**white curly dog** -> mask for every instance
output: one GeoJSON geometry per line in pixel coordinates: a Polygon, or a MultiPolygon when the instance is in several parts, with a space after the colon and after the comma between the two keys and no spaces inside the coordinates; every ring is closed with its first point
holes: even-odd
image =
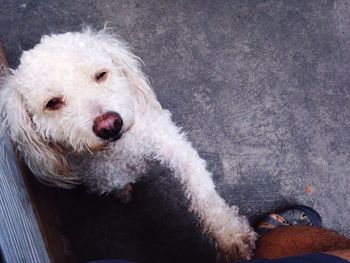
{"type": "Polygon", "coordinates": [[[68,188],[77,183],[84,183],[93,191],[101,193],[109,193],[124,189],[130,190],[130,184],[136,182],[148,167],[150,161],[156,161],[170,168],[175,177],[182,183],[186,197],[190,200],[192,210],[198,217],[204,230],[216,243],[219,253],[227,259],[250,258],[257,237],[245,217],[239,216],[237,207],[228,205],[217,193],[210,173],[206,168],[206,164],[180,130],[171,120],[171,114],[162,108],[141,69],[139,58],[131,53],[125,43],[117,39],[113,33],[105,29],[97,32],[88,28],[80,32],[43,36],[40,43],[31,50],[23,52],[18,69],[10,71],[2,83],[1,96],[1,105],[4,120],[3,124],[28,166],[39,179],[55,186],[68,188]]]}

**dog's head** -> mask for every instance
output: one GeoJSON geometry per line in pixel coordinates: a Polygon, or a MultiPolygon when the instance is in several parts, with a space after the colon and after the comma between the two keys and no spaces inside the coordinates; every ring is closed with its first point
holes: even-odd
{"type": "Polygon", "coordinates": [[[115,38],[112,34],[105,30],[94,32],[90,28],[78,33],[67,33],[58,35],[44,36],[39,44],[31,50],[24,52],[21,58],[19,67],[10,74],[4,82],[0,96],[5,125],[8,129],[11,137],[24,157],[27,164],[40,179],[63,187],[68,185],[76,179],[65,157],[68,151],[78,152],[99,150],[107,146],[110,142],[119,140],[133,125],[137,114],[141,114],[149,108],[159,110],[160,106],[156,99],[154,94],[141,70],[139,59],[129,51],[125,44],[115,38]]]}

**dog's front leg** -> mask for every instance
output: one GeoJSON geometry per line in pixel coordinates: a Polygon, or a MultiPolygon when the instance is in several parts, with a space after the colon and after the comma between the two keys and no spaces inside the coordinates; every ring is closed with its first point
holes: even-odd
{"type": "Polygon", "coordinates": [[[168,121],[166,126],[163,122],[153,134],[156,142],[156,157],[171,169],[176,177],[180,179],[185,189],[186,194],[191,203],[191,209],[198,215],[204,229],[215,241],[220,251],[220,255],[230,260],[239,258],[250,259],[256,238],[256,234],[254,233],[245,217],[239,216],[237,206],[230,207],[225,202],[217,193],[210,173],[206,168],[206,164],[204,160],[200,158],[197,152],[186,138],[172,122],[168,121]]]}

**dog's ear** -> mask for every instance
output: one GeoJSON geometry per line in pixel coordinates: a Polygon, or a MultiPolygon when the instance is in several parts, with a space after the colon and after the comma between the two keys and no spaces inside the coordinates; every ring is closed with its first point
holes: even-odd
{"type": "MultiPolygon", "coordinates": [[[[136,55],[132,54],[129,49],[125,43],[117,39],[117,37],[107,30],[105,29],[96,33],[96,37],[100,44],[104,50],[111,55],[114,64],[119,68],[121,73],[129,80],[134,93],[139,100],[139,103],[143,104],[146,107],[151,107],[158,111],[162,109],[160,103],[157,101],[156,96],[141,68],[141,60],[136,55]]],[[[88,33],[91,33],[91,30],[87,29],[88,33]]]]}
{"type": "Polygon", "coordinates": [[[16,148],[27,165],[37,178],[47,184],[67,188],[69,188],[77,183],[74,174],[70,171],[68,163],[64,155],[59,151],[53,149],[49,144],[42,139],[36,130],[35,124],[32,121],[30,114],[27,110],[25,100],[15,87],[17,85],[14,76],[8,76],[6,80],[2,82],[0,89],[1,132],[0,134],[8,133],[14,143],[16,148]]]}

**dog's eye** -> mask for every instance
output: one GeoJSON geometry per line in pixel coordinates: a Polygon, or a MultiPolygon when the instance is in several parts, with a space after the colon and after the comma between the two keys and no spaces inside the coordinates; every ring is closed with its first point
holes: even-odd
{"type": "Polygon", "coordinates": [[[62,98],[54,98],[50,99],[47,103],[45,107],[48,110],[59,110],[64,105],[64,101],[63,103],[62,98]]]}
{"type": "Polygon", "coordinates": [[[95,80],[98,82],[104,81],[107,77],[108,73],[105,69],[104,71],[99,72],[95,74],[95,80]]]}

